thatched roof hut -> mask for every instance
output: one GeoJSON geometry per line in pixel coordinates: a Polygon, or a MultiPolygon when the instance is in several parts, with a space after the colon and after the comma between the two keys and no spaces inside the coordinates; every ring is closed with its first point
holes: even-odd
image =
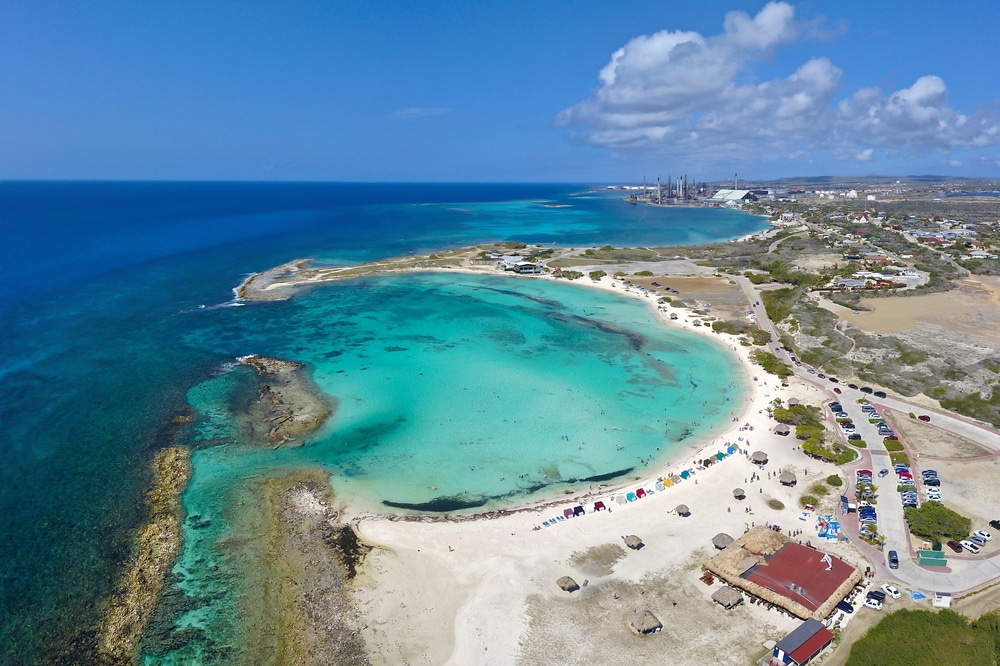
{"type": "Polygon", "coordinates": [[[788,400],[786,404],[790,407],[799,405],[800,401],[796,398],[792,398],[788,400]]]}
{"type": "Polygon", "coordinates": [[[684,504],[681,504],[676,507],[675,511],[678,515],[683,516],[689,516],[691,512],[688,506],[684,504]]]}
{"type": "Polygon", "coordinates": [[[762,451],[758,450],[751,454],[751,462],[758,464],[766,464],[768,461],[768,454],[762,451]]]}
{"type": "Polygon", "coordinates": [[[712,542],[716,549],[722,550],[734,542],[734,538],[729,535],[725,533],[720,533],[713,537],[712,542]]]}
{"type": "Polygon", "coordinates": [[[563,576],[556,581],[558,586],[563,590],[567,592],[572,592],[580,589],[579,585],[576,582],[572,577],[567,576],[563,576]]]}
{"type": "Polygon", "coordinates": [[[624,540],[625,545],[630,548],[636,550],[642,549],[643,545],[642,539],[635,535],[628,535],[624,540]]]}
{"type": "Polygon", "coordinates": [[[797,478],[795,474],[790,471],[785,471],[780,474],[779,478],[779,482],[783,485],[788,486],[795,486],[797,482],[797,478]]]}
{"type": "Polygon", "coordinates": [[[743,602],[743,596],[736,588],[726,585],[712,594],[712,600],[727,609],[727,610],[739,605],[743,602]]]}
{"type": "Polygon", "coordinates": [[[746,496],[745,490],[741,488],[735,488],[733,491],[733,495],[735,499],[741,500],[745,498],[746,496]]]}
{"type": "Polygon", "coordinates": [[[637,610],[632,613],[631,626],[638,632],[642,634],[654,633],[662,629],[662,624],[651,611],[647,610],[641,611],[637,610]]]}
{"type": "Polygon", "coordinates": [[[774,433],[782,436],[786,436],[792,431],[789,425],[782,423],[777,424],[773,429],[774,433]]]}

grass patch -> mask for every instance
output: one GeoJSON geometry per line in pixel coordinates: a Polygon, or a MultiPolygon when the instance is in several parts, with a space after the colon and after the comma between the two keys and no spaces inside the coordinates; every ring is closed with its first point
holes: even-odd
{"type": "Polygon", "coordinates": [[[837,474],[832,474],[826,478],[826,483],[833,488],[837,488],[843,485],[843,481],[841,477],[837,474]]]}
{"type": "Polygon", "coordinates": [[[800,497],[800,503],[803,507],[807,504],[815,506],[819,503],[819,499],[813,495],[806,494],[800,497]]]}
{"type": "Polygon", "coordinates": [[[821,482],[817,482],[812,485],[809,489],[811,493],[821,497],[827,495],[830,490],[828,486],[821,482]]]}
{"type": "Polygon", "coordinates": [[[904,447],[902,443],[898,440],[884,440],[884,445],[887,451],[892,452],[896,452],[903,451],[904,447]]]}
{"type": "Polygon", "coordinates": [[[890,460],[894,465],[899,463],[904,464],[908,466],[910,465],[910,461],[908,457],[905,453],[899,452],[890,453],[890,460]]]}
{"type": "Polygon", "coordinates": [[[782,510],[786,507],[780,500],[772,498],[767,501],[767,506],[774,510],[782,510]]]}

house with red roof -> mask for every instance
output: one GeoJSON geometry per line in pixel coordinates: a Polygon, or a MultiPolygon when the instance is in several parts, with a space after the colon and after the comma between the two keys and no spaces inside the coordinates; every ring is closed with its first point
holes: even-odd
{"type": "Polygon", "coordinates": [[[811,618],[806,620],[803,624],[783,638],[776,644],[771,657],[771,664],[778,666],[804,666],[809,663],[821,652],[834,641],[834,636],[822,623],[817,620],[811,618]]]}

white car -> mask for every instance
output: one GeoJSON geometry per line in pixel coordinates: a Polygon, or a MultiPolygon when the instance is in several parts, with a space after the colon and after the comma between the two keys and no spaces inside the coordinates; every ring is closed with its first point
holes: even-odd
{"type": "Polygon", "coordinates": [[[881,589],[890,597],[894,599],[901,599],[901,594],[898,589],[894,586],[890,584],[886,583],[881,585],[881,589]]]}
{"type": "Polygon", "coordinates": [[[991,533],[984,530],[977,530],[972,533],[986,541],[991,541],[992,537],[991,533]]]}
{"type": "Polygon", "coordinates": [[[882,603],[878,600],[873,598],[869,598],[864,601],[864,606],[875,610],[882,610],[882,603]]]}
{"type": "Polygon", "coordinates": [[[979,547],[972,542],[968,540],[964,540],[959,543],[964,547],[964,548],[973,554],[977,554],[979,551],[979,547]]]}

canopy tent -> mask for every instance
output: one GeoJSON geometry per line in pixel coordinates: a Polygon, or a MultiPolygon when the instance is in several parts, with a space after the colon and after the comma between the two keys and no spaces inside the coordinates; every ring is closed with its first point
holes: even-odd
{"type": "Polygon", "coordinates": [[[722,550],[734,542],[734,538],[729,535],[725,533],[720,533],[713,537],[712,542],[716,549],[722,550]]]}
{"type": "Polygon", "coordinates": [[[647,610],[642,611],[636,610],[632,614],[631,626],[638,632],[644,634],[654,633],[662,629],[662,624],[651,611],[647,610]]]}
{"type": "Polygon", "coordinates": [[[579,585],[576,582],[572,577],[567,576],[563,576],[556,581],[558,586],[563,590],[567,592],[572,592],[580,589],[579,585]]]}

